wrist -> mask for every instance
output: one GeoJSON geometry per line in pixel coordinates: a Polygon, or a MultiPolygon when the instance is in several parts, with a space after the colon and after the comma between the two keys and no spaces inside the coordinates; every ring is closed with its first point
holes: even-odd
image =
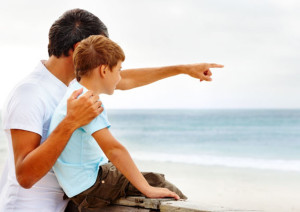
{"type": "Polygon", "coordinates": [[[148,184],[149,185],[146,185],[143,187],[139,189],[141,193],[142,193],[146,196],[148,197],[152,194],[151,193],[152,186],[148,184]]]}
{"type": "Polygon", "coordinates": [[[187,65],[178,65],[174,67],[176,68],[175,69],[177,73],[178,74],[187,74],[188,71],[186,70],[188,70],[187,65]]]}
{"type": "Polygon", "coordinates": [[[61,124],[63,124],[65,129],[71,131],[73,133],[76,129],[80,127],[81,126],[78,126],[72,117],[67,115],[62,121],[61,124]]]}

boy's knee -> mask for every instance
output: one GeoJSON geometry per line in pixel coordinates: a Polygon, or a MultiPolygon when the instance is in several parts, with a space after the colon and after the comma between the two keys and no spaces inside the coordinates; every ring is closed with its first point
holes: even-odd
{"type": "Polygon", "coordinates": [[[179,188],[178,188],[173,184],[166,180],[164,174],[157,173],[153,172],[145,172],[141,173],[143,174],[148,183],[152,186],[157,187],[161,187],[169,189],[169,190],[174,192],[182,199],[187,199],[187,197],[183,194],[179,188]]]}
{"type": "Polygon", "coordinates": [[[142,173],[147,181],[151,186],[158,187],[162,187],[165,182],[165,178],[163,174],[151,172],[144,172],[142,173]]]}

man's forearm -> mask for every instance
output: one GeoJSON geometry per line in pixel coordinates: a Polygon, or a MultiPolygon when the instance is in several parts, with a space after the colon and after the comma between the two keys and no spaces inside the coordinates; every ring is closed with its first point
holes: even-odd
{"type": "Polygon", "coordinates": [[[24,158],[17,158],[19,159],[16,163],[16,174],[18,181],[22,187],[27,188],[31,187],[44,176],[45,176],[55,163],[61,153],[65,147],[72,134],[76,128],[72,122],[68,119],[64,119],[56,128],[46,140],[41,145],[37,146],[34,150],[29,152],[24,158]]]}
{"type": "Polygon", "coordinates": [[[153,68],[128,69],[126,70],[121,71],[121,75],[122,79],[121,80],[117,86],[117,89],[124,90],[126,90],[146,85],[157,81],[162,79],[180,74],[184,72],[185,68],[186,67],[182,66],[178,65],[179,66],[169,66],[153,68]]]}

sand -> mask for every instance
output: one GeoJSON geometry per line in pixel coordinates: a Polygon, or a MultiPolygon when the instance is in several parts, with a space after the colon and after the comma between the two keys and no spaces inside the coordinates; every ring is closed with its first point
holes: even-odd
{"type": "Polygon", "coordinates": [[[204,166],[162,162],[153,164],[152,162],[142,161],[135,161],[141,171],[152,171],[164,173],[167,179],[178,186],[189,198],[190,201],[205,205],[220,206],[236,209],[255,210],[278,212],[300,211],[300,172],[287,172],[264,170],[254,169],[232,168],[216,166],[204,166]]]}

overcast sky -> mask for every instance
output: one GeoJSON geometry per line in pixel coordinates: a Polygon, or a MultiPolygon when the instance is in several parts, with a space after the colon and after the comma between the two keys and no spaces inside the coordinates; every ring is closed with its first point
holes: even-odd
{"type": "Polygon", "coordinates": [[[119,0],[101,1],[77,0],[31,1],[1,0],[0,11],[0,54],[1,62],[0,105],[2,106],[9,92],[17,82],[33,70],[40,59],[47,59],[48,30],[52,24],[64,11],[75,8],[85,9],[95,14],[107,25],[111,39],[120,44],[127,56],[122,68],[133,68],[204,62],[213,62],[226,65],[223,69],[213,70],[213,82],[199,82],[198,80],[182,75],[163,80],[148,86],[127,91],[116,91],[114,95],[101,97],[107,108],[209,108],[300,108],[300,74],[299,70],[300,58],[300,2],[295,0],[204,0],[119,0]]]}

